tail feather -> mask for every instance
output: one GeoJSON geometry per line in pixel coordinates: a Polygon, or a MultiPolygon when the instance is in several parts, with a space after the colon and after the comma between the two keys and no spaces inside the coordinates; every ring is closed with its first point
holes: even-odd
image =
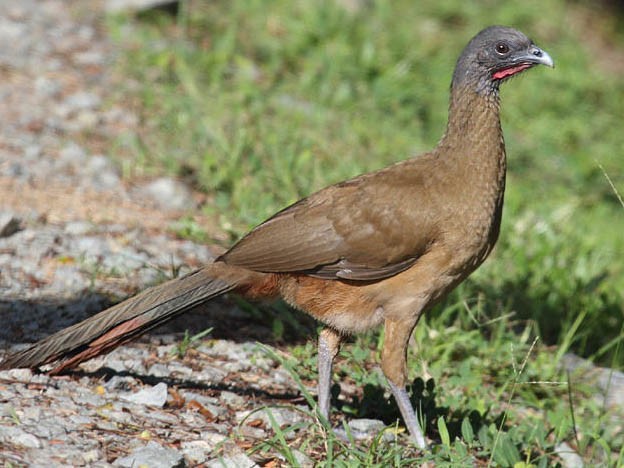
{"type": "Polygon", "coordinates": [[[101,312],[79,323],[58,332],[38,342],[26,349],[8,356],[0,364],[0,369],[23,368],[34,368],[59,360],[64,360],[50,373],[57,373],[90,358],[110,350],[214,297],[235,289],[240,284],[230,274],[228,279],[215,278],[213,269],[208,267],[148,289],[123,302],[101,312]]]}

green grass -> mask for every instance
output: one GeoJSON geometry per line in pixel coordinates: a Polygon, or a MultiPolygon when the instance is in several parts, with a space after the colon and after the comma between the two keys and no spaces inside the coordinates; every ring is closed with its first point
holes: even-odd
{"type": "MultiPolygon", "coordinates": [[[[502,93],[509,171],[501,240],[487,263],[416,328],[410,375],[428,377],[415,383],[415,394],[425,398],[428,432],[439,439],[431,461],[451,466],[476,460],[502,466],[552,465],[554,445],[563,439],[576,446],[571,416],[575,418],[579,449],[588,462],[605,462],[622,448],[622,435],[609,433],[608,414],[558,370],[558,359],[569,350],[609,367],[624,369],[624,261],[624,209],[615,192],[624,192],[622,112],[624,85],[622,66],[607,63],[610,56],[624,57],[623,17],[617,10],[598,13],[582,2],[517,2],[361,1],[354,12],[340,5],[351,2],[232,1],[186,2],[178,19],[153,14],[137,18],[110,18],[109,30],[123,48],[118,72],[136,79],[137,86],[119,91],[122,100],[132,97],[141,119],[141,131],[121,138],[114,150],[129,173],[167,173],[183,177],[209,196],[204,210],[232,240],[282,207],[326,185],[433,148],[445,128],[449,80],[458,53],[472,35],[488,24],[510,24],[528,33],[555,58],[556,70],[536,69],[506,85],[502,93]]],[[[367,389],[340,405],[344,414],[375,416],[391,422],[397,409],[382,404],[383,381],[373,369],[382,335],[366,333],[343,351],[336,374],[367,389]]],[[[314,379],[313,346],[290,349],[303,364],[297,371],[314,379]]],[[[283,311],[275,314],[273,329],[281,337],[293,318],[283,311]]],[[[205,239],[191,222],[176,229],[194,238],[205,239]]],[[[392,464],[405,448],[396,445],[380,463],[392,464]]],[[[348,460],[349,450],[336,442],[335,460],[348,460]]]]}

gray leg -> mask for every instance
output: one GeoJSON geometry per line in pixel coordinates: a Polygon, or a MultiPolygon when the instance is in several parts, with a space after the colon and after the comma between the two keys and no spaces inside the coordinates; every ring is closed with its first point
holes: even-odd
{"type": "Polygon", "coordinates": [[[407,367],[406,363],[408,342],[413,329],[419,317],[415,317],[411,324],[403,320],[397,320],[385,319],[385,334],[384,347],[382,351],[382,368],[412,439],[420,449],[426,449],[426,444],[422,430],[419,424],[405,388],[407,380],[407,367]]]}
{"type": "Polygon", "coordinates": [[[424,449],[427,447],[423,433],[411,403],[407,392],[404,387],[398,387],[389,380],[387,381],[393,394],[405,423],[410,433],[412,439],[419,449],[424,449]]]}
{"type": "Polygon", "coordinates": [[[329,421],[330,400],[331,396],[330,394],[332,370],[332,366],[333,360],[337,354],[340,347],[341,336],[332,329],[324,328],[319,335],[318,346],[318,371],[319,375],[318,390],[318,405],[320,414],[329,421]]]}

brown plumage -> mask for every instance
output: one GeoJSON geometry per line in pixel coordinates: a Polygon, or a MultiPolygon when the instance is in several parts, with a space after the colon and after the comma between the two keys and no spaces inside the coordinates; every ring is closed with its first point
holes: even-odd
{"type": "Polygon", "coordinates": [[[215,262],[195,272],[147,290],[142,293],[4,359],[0,368],[37,367],[57,360],[56,373],[113,348],[215,296],[231,291],[252,298],[282,297],[288,303],[312,315],[326,326],[319,336],[319,406],[321,414],[328,418],[331,366],[343,336],[385,323],[385,344],[382,353],[382,367],[412,437],[418,447],[425,448],[425,439],[407,395],[406,347],[411,334],[421,315],[480,265],[496,243],[502,211],[506,166],[504,142],[499,119],[499,85],[503,80],[537,64],[553,66],[552,59],[521,33],[507,27],[493,26],[482,31],[471,40],[459,57],[452,81],[448,124],[444,136],[433,151],[324,189],[288,207],[251,231],[215,262]]]}

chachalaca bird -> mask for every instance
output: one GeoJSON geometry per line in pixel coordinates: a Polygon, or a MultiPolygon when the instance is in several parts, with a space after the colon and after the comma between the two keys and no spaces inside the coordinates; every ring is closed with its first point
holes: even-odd
{"type": "Polygon", "coordinates": [[[110,350],[216,296],[230,291],[249,299],[280,298],[317,319],[325,326],[318,339],[319,386],[318,397],[319,412],[328,419],[332,363],[343,337],[385,323],[385,336],[381,366],[413,440],[422,449],[427,444],[405,388],[407,380],[406,353],[409,337],[422,314],[483,263],[497,240],[502,211],[506,168],[505,148],[499,116],[499,85],[507,79],[540,63],[553,68],[553,59],[518,30],[495,25],[478,33],[460,54],[452,79],[448,123],[445,133],[434,150],[382,169],[327,187],[291,205],[255,228],[213,263],[187,275],[149,289],[82,322],[61,331],[3,360],[0,368],[35,367],[60,360],[51,373],[58,373],[87,359],[110,350]]]}

